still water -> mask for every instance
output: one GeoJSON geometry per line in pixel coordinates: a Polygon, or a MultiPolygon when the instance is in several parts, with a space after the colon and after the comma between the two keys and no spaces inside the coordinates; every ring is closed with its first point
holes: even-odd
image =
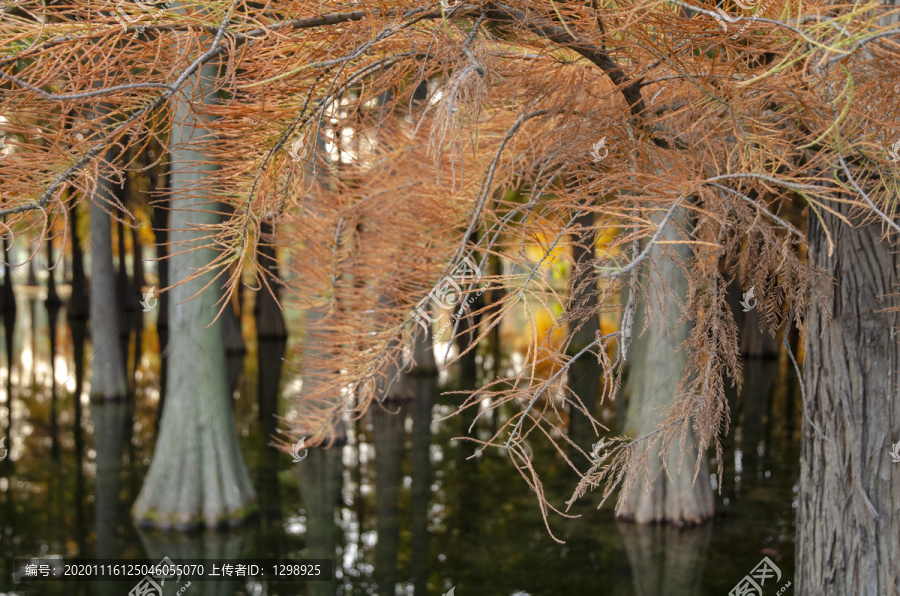
{"type": "MultiPolygon", "coordinates": [[[[283,346],[269,341],[230,361],[240,442],[259,498],[260,514],[247,526],[224,532],[162,533],[137,530],[128,517],[153,453],[159,395],[159,356],[154,329],[143,331],[133,399],[121,403],[93,404],[83,394],[78,404],[73,397],[83,379],[74,364],[85,329],[68,323],[63,311],[55,322],[54,358],[51,363],[50,321],[42,300],[20,296],[12,347],[12,373],[7,365],[7,342],[2,343],[2,419],[9,455],[0,465],[0,595],[127,595],[136,582],[14,582],[14,558],[36,557],[158,559],[276,559],[325,558],[334,560],[335,578],[330,582],[194,582],[181,593],[188,595],[441,595],[454,588],[454,596],[663,595],[725,595],[766,555],[780,567],[783,585],[794,571],[794,511],[798,483],[800,421],[796,378],[781,361],[745,361],[743,393],[730,395],[734,428],[726,439],[726,468],[722,493],[716,495],[716,519],[698,528],[640,527],[615,522],[611,501],[598,510],[599,494],[589,494],[571,510],[577,520],[550,515],[551,530],[564,544],[550,539],[533,494],[508,459],[499,450],[487,450],[473,460],[474,444],[456,439],[465,436],[474,414],[449,417],[461,398],[443,393],[472,385],[451,368],[447,375],[413,379],[416,399],[376,406],[362,419],[348,422],[346,443],[329,449],[312,449],[301,463],[267,445],[275,426],[266,412],[286,409],[280,401],[292,379],[279,360],[283,346]],[[8,427],[5,404],[11,390],[12,424],[8,427]]],[[[535,455],[549,501],[563,510],[576,483],[573,474],[554,453],[537,447],[535,455]]],[[[616,404],[602,404],[597,415],[615,429],[616,404]]],[[[495,420],[481,419],[474,433],[488,437],[495,420]]],[[[84,360],[90,366],[90,346],[85,344],[84,360]]],[[[163,588],[174,595],[185,585],[163,588]]]]}

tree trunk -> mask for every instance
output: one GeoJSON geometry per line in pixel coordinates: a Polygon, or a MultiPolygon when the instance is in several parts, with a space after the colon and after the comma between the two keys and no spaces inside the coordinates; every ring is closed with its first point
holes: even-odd
{"type": "MultiPolygon", "coordinates": [[[[577,218],[573,250],[573,265],[569,283],[569,296],[566,312],[576,323],[572,331],[568,351],[569,355],[575,355],[595,340],[600,329],[597,307],[597,284],[595,250],[596,240],[596,230],[591,228],[594,224],[594,212],[587,212],[577,218]]],[[[591,417],[595,417],[597,400],[601,378],[601,370],[599,365],[587,356],[573,364],[569,376],[571,388],[591,417]]],[[[568,437],[583,448],[595,440],[596,434],[589,418],[575,405],[569,404],[568,437]]]]}
{"type": "MultiPolygon", "coordinates": [[[[295,469],[299,480],[300,491],[307,514],[307,530],[304,538],[310,558],[317,558],[338,560],[339,555],[337,548],[339,537],[335,519],[335,512],[343,503],[341,499],[342,477],[342,446],[334,445],[330,448],[312,448],[303,462],[298,462],[295,469]]],[[[334,578],[329,581],[321,581],[309,582],[309,595],[314,596],[332,596],[338,593],[337,583],[341,580],[334,578]]]]}
{"type": "MultiPolygon", "coordinates": [[[[685,260],[691,252],[686,244],[657,244],[651,249],[650,257],[655,267],[649,273],[649,282],[642,298],[649,302],[650,312],[655,315],[640,342],[628,352],[631,359],[629,386],[631,390],[628,403],[625,431],[639,437],[654,431],[664,419],[666,408],[675,402],[677,385],[681,379],[686,363],[686,356],[681,346],[689,335],[688,323],[679,321],[681,314],[675,299],[684,302],[687,291],[687,280],[671,257],[663,255],[663,249],[676,252],[685,260]]],[[[697,451],[692,430],[684,443],[687,453],[682,453],[681,442],[675,442],[666,458],[668,474],[663,470],[658,449],[650,453],[647,474],[640,470],[628,499],[620,500],[617,510],[617,517],[639,523],[668,522],[680,525],[699,523],[713,516],[713,501],[712,490],[706,474],[705,455],[699,476],[693,480],[697,451]]],[[[685,224],[685,215],[682,209],[682,215],[674,217],[662,233],[661,241],[679,239],[673,226],[685,224]]],[[[635,331],[641,332],[636,320],[635,331]]]]}
{"type": "MultiPolygon", "coordinates": [[[[66,310],[68,318],[86,318],[88,310],[88,298],[86,288],[83,260],[83,253],[80,242],[78,228],[78,213],[79,209],[77,205],[72,205],[69,209],[71,225],[70,231],[72,247],[71,285],[71,291],[66,310]]],[[[70,188],[70,198],[72,191],[70,188]]]]}
{"type": "MultiPolygon", "coordinates": [[[[809,248],[811,263],[835,277],[838,283],[831,304],[832,316],[829,320],[819,307],[809,309],[804,370],[808,414],[828,440],[823,440],[807,421],[803,421],[800,494],[797,528],[797,594],[836,595],[900,595],[900,518],[897,507],[900,502],[900,464],[892,463],[888,450],[900,437],[900,395],[896,370],[900,355],[893,333],[898,324],[898,313],[875,312],[897,303],[886,296],[896,292],[899,281],[897,250],[880,241],[881,228],[878,224],[852,229],[824,210],[819,211],[835,242],[834,254],[829,257],[825,233],[815,213],[809,215],[809,248]]],[[[844,203],[832,206],[845,215],[850,211],[844,203]]]]}
{"type": "Polygon", "coordinates": [[[409,566],[415,594],[427,594],[428,575],[428,567],[430,559],[429,546],[429,511],[432,481],[431,464],[431,426],[433,405],[437,394],[437,377],[433,375],[412,377],[411,382],[416,398],[411,407],[413,423],[411,440],[410,465],[411,486],[410,491],[410,545],[412,550],[409,566]]]}
{"type": "MultiPolygon", "coordinates": [[[[160,392],[156,424],[157,432],[161,421],[161,415],[164,410],[168,372],[168,360],[165,356],[168,344],[169,328],[168,322],[169,304],[169,292],[159,294],[156,325],[159,348],[159,352],[161,356],[159,384],[160,382],[160,392]]],[[[155,249],[157,258],[158,289],[167,288],[169,260],[165,258],[167,253],[166,244],[168,240],[168,211],[160,206],[153,206],[152,223],[156,245],[155,249]]],[[[163,185],[167,193],[171,190],[168,172],[164,177],[163,185]]]]}
{"type": "MultiPolygon", "coordinates": [[[[125,236],[124,226],[121,220],[125,215],[124,210],[118,210],[118,219],[116,223],[117,261],[116,281],[120,303],[120,327],[127,377],[128,363],[128,352],[130,340],[130,334],[131,316],[134,309],[132,303],[133,295],[127,270],[125,236]]],[[[127,205],[129,200],[129,186],[127,182],[119,192],[119,198],[122,203],[127,205]]]]}
{"type": "MultiPolygon", "coordinates": [[[[170,264],[171,284],[176,285],[170,291],[168,366],[166,401],[153,460],[141,491],[134,505],[133,515],[138,524],[163,528],[188,528],[200,525],[211,527],[240,522],[256,510],[256,498],[237,440],[231,400],[226,381],[225,355],[220,324],[214,320],[218,295],[215,283],[195,297],[190,298],[210,281],[211,272],[179,285],[189,275],[209,264],[216,255],[212,249],[184,250],[201,244],[203,233],[197,227],[215,223],[219,215],[209,212],[208,200],[192,189],[207,179],[214,167],[203,163],[206,159],[195,143],[205,135],[201,119],[190,111],[188,100],[180,99],[176,101],[171,143],[171,210],[169,216],[170,239],[176,246],[170,264]]],[[[193,76],[181,98],[211,102],[208,82],[216,75],[216,67],[207,65],[193,76]]]]}
{"type": "MultiPolygon", "coordinates": [[[[133,282],[131,286],[129,299],[135,305],[139,305],[142,296],[145,280],[143,265],[143,251],[137,227],[131,227],[133,272],[133,282]]],[[[129,326],[134,330],[135,337],[133,366],[129,377],[136,386],[137,372],[140,367],[142,358],[143,310],[136,306],[131,309],[129,326]]]]}
{"type": "MultiPolygon", "coordinates": [[[[3,435],[9,437],[13,430],[12,409],[12,376],[14,361],[14,341],[15,325],[17,310],[16,299],[12,281],[6,237],[2,238],[3,265],[4,273],[2,286],[0,286],[0,313],[4,329],[5,348],[6,352],[7,378],[5,401],[6,426],[3,430],[3,435]]],[[[6,444],[11,444],[11,438],[6,444]]]]}
{"type": "Polygon", "coordinates": [[[260,275],[266,275],[267,286],[263,283],[261,288],[256,294],[254,312],[256,323],[258,341],[264,340],[283,340],[287,338],[287,330],[283,314],[276,299],[280,298],[280,289],[282,285],[273,235],[274,231],[271,223],[264,221],[260,224],[261,235],[259,244],[257,248],[257,261],[259,268],[266,271],[260,275]]]}
{"type": "Polygon", "coordinates": [[[402,482],[402,469],[405,433],[404,424],[408,405],[406,401],[389,400],[384,405],[376,404],[371,411],[375,452],[375,514],[377,537],[375,557],[375,575],[378,596],[394,596],[396,588],[398,555],[400,540],[399,509],[400,486],[402,482]]]}
{"type": "Polygon", "coordinates": [[[586,212],[576,219],[577,232],[575,234],[573,249],[573,266],[570,277],[567,313],[583,324],[571,331],[572,339],[569,348],[569,354],[576,354],[596,339],[596,334],[600,329],[597,307],[597,284],[595,250],[596,240],[596,230],[591,228],[594,224],[594,212],[586,212]]]}
{"type": "MultiPolygon", "coordinates": [[[[127,390],[126,372],[121,341],[120,308],[112,250],[112,240],[110,215],[103,209],[110,209],[114,187],[108,180],[100,179],[97,186],[99,196],[90,206],[91,269],[90,286],[90,336],[93,355],[92,359],[91,398],[99,400],[111,400],[124,397],[127,390]]],[[[117,157],[111,150],[106,158],[109,162],[117,157]]]]}

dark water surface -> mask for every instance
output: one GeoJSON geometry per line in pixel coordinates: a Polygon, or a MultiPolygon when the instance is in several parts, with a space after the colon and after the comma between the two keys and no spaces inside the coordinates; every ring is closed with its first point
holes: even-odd
{"type": "MultiPolygon", "coordinates": [[[[80,332],[60,316],[57,326],[55,408],[51,386],[48,317],[42,301],[19,300],[12,372],[12,429],[6,422],[7,366],[0,373],[4,396],[0,409],[9,455],[0,465],[0,593],[47,595],[127,595],[136,582],[13,583],[13,559],[44,556],[159,559],[208,558],[328,558],[334,560],[334,582],[195,582],[183,592],[186,596],[219,595],[443,594],[455,586],[454,595],[725,595],[766,555],[781,568],[782,585],[794,575],[794,509],[798,479],[800,418],[796,382],[782,361],[747,361],[743,394],[731,398],[733,429],[725,440],[726,464],[722,494],[716,496],[716,520],[699,528],[639,527],[615,522],[610,502],[598,511],[599,495],[591,493],[573,508],[577,520],[550,514],[551,530],[564,544],[555,543],[545,527],[535,497],[510,461],[496,449],[471,459],[475,446],[453,438],[466,435],[471,415],[438,420],[453,411],[460,398],[440,394],[462,385],[454,372],[439,386],[436,378],[414,378],[415,400],[375,408],[361,420],[347,424],[347,445],[313,451],[300,463],[266,445],[274,427],[259,411],[274,409],[292,376],[284,372],[277,387],[280,345],[249,346],[250,353],[230,365],[236,376],[235,409],[244,456],[259,497],[260,515],[245,527],[226,532],[166,533],[137,531],[128,516],[153,453],[160,367],[154,331],[145,332],[135,398],[123,403],[93,404],[83,397],[78,415],[73,395],[76,384],[73,354],[80,332]]],[[[549,501],[563,510],[575,486],[574,476],[552,452],[537,446],[536,457],[549,501]]],[[[491,419],[480,421],[475,434],[485,439],[491,431],[491,419]]],[[[603,413],[615,415],[615,405],[605,404],[603,413]]],[[[764,595],[775,594],[778,586],[765,586],[764,595]]],[[[90,346],[85,346],[85,360],[89,366],[90,346]]]]}

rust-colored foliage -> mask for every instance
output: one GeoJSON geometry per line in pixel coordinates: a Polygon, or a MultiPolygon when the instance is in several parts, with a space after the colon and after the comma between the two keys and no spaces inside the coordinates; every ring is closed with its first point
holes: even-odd
{"type": "MultiPolygon", "coordinates": [[[[303,361],[303,416],[288,420],[288,437],[328,442],[338,413],[347,408],[363,411],[389,383],[392,365],[407,366],[412,330],[410,311],[448,271],[468,256],[486,272],[487,256],[501,254],[525,274],[486,275],[466,290],[503,289],[501,301],[481,311],[480,339],[527,300],[565,303],[549,281],[546,260],[569,254],[579,214],[593,211],[598,232],[611,238],[598,258],[598,310],[622,312],[622,325],[579,352],[605,367],[607,396],[615,391],[630,335],[636,285],[646,284],[645,256],[676,209],[690,212],[690,224],[677,231],[693,255],[681,264],[691,284],[685,304],[671,304],[693,323],[680,399],[653,436],[612,441],[610,450],[567,461],[584,476],[574,498],[605,480],[606,494],[636,470],[651,440],[676,441],[693,424],[702,447],[717,446],[729,423],[724,384],[739,378],[737,330],[724,291],[737,274],[744,289],[756,286],[769,331],[800,326],[810,302],[828,296],[828,281],[804,264],[805,236],[779,214],[788,202],[818,214],[843,200],[857,207],[851,225],[881,220],[887,241],[895,241],[898,172],[889,152],[900,137],[896,86],[900,77],[895,16],[879,4],[778,1],[722,31],[712,4],[644,0],[622,3],[511,0],[507,2],[335,1],[212,1],[186,5],[185,13],[110,1],[55,2],[21,0],[4,13],[0,30],[0,126],[11,152],[0,164],[5,229],[15,234],[66,217],[65,197],[90,197],[99,176],[117,180],[136,163],[107,158],[155,139],[165,145],[172,118],[171,99],[202,61],[219,63],[220,101],[192,108],[209,119],[206,160],[221,166],[205,192],[211,207],[232,214],[208,232],[223,285],[233,287],[248,270],[267,285],[253,258],[262,220],[271,221],[287,281],[281,300],[322,313],[306,336],[318,348],[303,361]],[[195,42],[189,53],[177,53],[167,37],[189,32],[195,42]],[[524,244],[543,246],[545,258],[536,263],[525,255],[524,244]]],[[[559,412],[570,362],[567,339],[561,345],[534,340],[520,371],[471,393],[465,408],[489,397],[493,408],[516,402],[520,409],[488,444],[508,447],[527,481],[543,496],[526,441],[567,442],[559,412]]],[[[583,309],[563,315],[557,325],[575,328],[592,313],[583,309]]]]}

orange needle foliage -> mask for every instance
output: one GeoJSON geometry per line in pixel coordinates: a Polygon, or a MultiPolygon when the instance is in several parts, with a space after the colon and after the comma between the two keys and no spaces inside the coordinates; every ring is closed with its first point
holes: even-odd
{"type": "MultiPolygon", "coordinates": [[[[0,28],[0,126],[10,152],[0,164],[5,232],[15,234],[67,217],[63,197],[89,197],[100,176],[118,180],[136,162],[103,162],[108,147],[119,145],[131,156],[152,137],[165,146],[171,121],[170,101],[201,61],[219,64],[220,102],[193,108],[210,121],[205,158],[221,167],[205,191],[211,207],[230,214],[207,232],[225,290],[240,282],[239,271],[252,271],[263,286],[271,282],[252,263],[262,220],[272,223],[287,283],[284,301],[322,313],[306,336],[317,348],[304,363],[304,416],[289,421],[291,437],[308,436],[308,444],[328,441],[341,411],[364,408],[383,390],[411,341],[410,311],[464,256],[474,258],[484,273],[487,254],[501,254],[523,274],[485,275],[466,291],[505,288],[502,300],[483,313],[480,338],[526,301],[566,304],[549,279],[548,261],[567,257],[577,216],[590,211],[604,243],[598,257],[597,307],[593,312],[565,313],[554,329],[612,310],[623,313],[622,331],[608,331],[580,356],[596,358],[616,381],[629,336],[635,287],[647,279],[639,266],[676,209],[690,211],[690,224],[677,229],[693,256],[681,264],[691,283],[686,303],[676,305],[693,324],[680,399],[657,436],[673,442],[692,424],[704,450],[727,429],[726,378],[739,379],[737,332],[724,290],[740,270],[744,289],[755,286],[770,331],[802,323],[809,302],[828,295],[827,281],[804,264],[805,236],[780,214],[792,203],[818,214],[842,200],[857,206],[855,223],[882,220],[886,237],[894,241],[898,171],[889,150],[899,136],[897,28],[882,24],[894,17],[882,4],[780,1],[721,30],[712,5],[642,0],[607,3],[521,0],[446,3],[407,0],[269,1],[217,0],[188,5],[188,14],[149,10],[137,3],[107,1],[52,2],[21,0],[5,10],[0,28]],[[195,62],[174,51],[166,36],[173,31],[196,32],[195,62]],[[522,248],[540,245],[546,257],[535,263],[522,248]]],[[[557,400],[566,398],[567,341],[536,341],[519,371],[472,394],[468,407],[489,396],[493,407],[517,403],[518,412],[489,444],[507,446],[538,494],[543,495],[524,440],[563,442],[557,400]]],[[[571,465],[585,476],[575,495],[607,479],[607,492],[636,468],[643,437],[571,465]]]]}

